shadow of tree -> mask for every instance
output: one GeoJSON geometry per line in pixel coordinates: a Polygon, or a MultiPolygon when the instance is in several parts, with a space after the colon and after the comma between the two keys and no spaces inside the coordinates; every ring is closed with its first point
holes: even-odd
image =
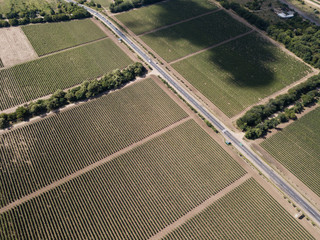
{"type": "MultiPolygon", "coordinates": [[[[199,53],[200,57],[204,54],[206,62],[210,63],[212,68],[219,69],[227,76],[224,80],[241,87],[248,87],[257,88],[271,85],[276,79],[273,70],[267,64],[277,60],[270,48],[270,43],[259,40],[257,35],[251,33],[248,35],[221,45],[211,49],[204,53],[199,53]]],[[[216,18],[217,22],[210,22],[207,15],[202,17],[145,35],[149,39],[148,44],[153,41],[156,42],[162,37],[163,45],[167,44],[172,47],[172,51],[180,51],[178,55],[183,58],[182,52],[187,52],[189,47],[197,51],[211,46],[217,44],[251,30],[232,18],[222,10],[209,15],[220,15],[216,18]],[[185,31],[186,27],[189,30],[185,31]]],[[[203,2],[198,0],[171,0],[157,4],[157,11],[152,11],[152,18],[140,24],[146,24],[150,28],[150,23],[155,19],[157,27],[163,26],[195,16],[212,11],[214,8],[209,8],[203,5],[203,2]],[[182,13],[177,9],[188,9],[189,13],[186,12],[182,13]]],[[[134,18],[125,22],[126,26],[130,28],[135,28],[137,24],[134,18]]],[[[159,55],[165,58],[161,45],[158,50],[154,49],[159,55]]]]}

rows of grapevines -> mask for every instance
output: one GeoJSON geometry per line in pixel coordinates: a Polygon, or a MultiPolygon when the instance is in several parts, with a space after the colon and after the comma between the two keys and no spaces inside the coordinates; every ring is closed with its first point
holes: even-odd
{"type": "Polygon", "coordinates": [[[54,238],[59,239],[147,239],[188,212],[192,209],[242,176],[246,173],[237,162],[233,159],[202,129],[193,120],[189,120],[163,134],[99,167],[52,190],[3,214],[10,222],[11,227],[18,230],[19,238],[40,239],[54,238]]]}
{"type": "Polygon", "coordinates": [[[17,81],[15,81],[14,72],[10,69],[5,69],[1,71],[0,72],[0,110],[2,110],[10,108],[13,106],[21,104],[27,101],[22,92],[21,88],[17,81]]]}
{"type": "Polygon", "coordinates": [[[280,49],[261,37],[258,33],[253,33],[193,56],[171,65],[179,72],[195,87],[226,114],[229,117],[236,115],[247,107],[307,75],[310,71],[310,67],[284,52],[280,49]]]}
{"type": "Polygon", "coordinates": [[[5,205],[51,183],[85,167],[118,151],[123,148],[152,134],[186,117],[188,115],[150,79],[148,79],[113,93],[44,119],[14,130],[0,136],[0,161],[1,167],[0,178],[3,184],[4,192],[4,200],[1,202],[5,205]]]}
{"type": "Polygon", "coordinates": [[[275,201],[252,177],[250,179],[211,205],[206,209],[167,235],[164,239],[168,240],[173,239],[264,239],[314,239],[276,200],[275,201]]]}
{"type": "Polygon", "coordinates": [[[288,126],[282,131],[277,133],[260,144],[267,151],[313,191],[320,196],[320,153],[320,126],[319,122],[320,116],[320,108],[317,109],[309,113],[297,121],[288,126]]]}
{"type": "Polygon", "coordinates": [[[40,56],[63,49],[71,47],[88,42],[106,37],[106,35],[89,19],[84,19],[82,20],[77,20],[65,22],[58,22],[46,24],[38,24],[22,26],[22,29],[28,38],[36,52],[40,56]]]}
{"type": "Polygon", "coordinates": [[[104,40],[66,51],[15,66],[7,70],[0,71],[0,76],[5,75],[6,83],[0,83],[4,87],[0,89],[1,102],[0,103],[0,110],[20,104],[52,93],[58,89],[64,89],[83,82],[84,80],[93,79],[117,68],[123,68],[132,63],[128,56],[109,39],[104,40]]]}

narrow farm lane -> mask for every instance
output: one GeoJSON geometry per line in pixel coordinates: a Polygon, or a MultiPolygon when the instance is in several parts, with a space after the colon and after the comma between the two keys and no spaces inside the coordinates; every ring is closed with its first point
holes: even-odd
{"type": "MultiPolygon", "coordinates": [[[[162,77],[192,106],[207,119],[222,133],[225,138],[229,139],[236,149],[248,159],[268,178],[287,195],[299,206],[303,209],[306,214],[320,226],[320,215],[314,206],[313,206],[303,197],[297,191],[269,166],[256,154],[248,147],[245,146],[242,141],[238,140],[230,130],[218,119],[202,105],[188,92],[172,77],[160,66],[155,62],[143,51],[127,36],[114,25],[107,17],[96,11],[84,5],[79,4],[84,8],[94,16],[101,20],[104,23],[116,34],[145,61],[153,68],[157,70],[162,77]]],[[[66,0],[65,1],[77,4],[74,0],[66,0]]]]}
{"type": "Polygon", "coordinates": [[[183,119],[147,137],[142,140],[135,143],[101,160],[67,176],[59,180],[54,182],[49,185],[38,190],[11,203],[0,209],[0,214],[1,214],[10,210],[17,206],[22,204],[36,197],[57,187],[63,184],[92,170],[102,165],[123,154],[143,144],[156,137],[161,135],[166,132],[174,128],[191,119],[190,115],[189,117],[183,119]]]}

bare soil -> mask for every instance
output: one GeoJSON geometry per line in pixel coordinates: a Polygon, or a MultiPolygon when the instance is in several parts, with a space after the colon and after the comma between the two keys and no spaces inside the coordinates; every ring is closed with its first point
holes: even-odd
{"type": "Polygon", "coordinates": [[[0,29],[0,57],[3,63],[4,67],[8,67],[35,59],[38,57],[31,44],[24,33],[20,27],[12,27],[8,28],[4,28],[0,29]]]}

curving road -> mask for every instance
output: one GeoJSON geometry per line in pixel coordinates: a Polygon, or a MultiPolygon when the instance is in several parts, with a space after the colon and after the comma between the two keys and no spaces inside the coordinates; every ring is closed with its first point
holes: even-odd
{"type": "Polygon", "coordinates": [[[280,176],[251,150],[248,148],[236,138],[228,128],[224,126],[224,124],[214,117],[212,113],[205,108],[192,96],[181,87],[179,83],[175,80],[163,69],[156,63],[144,52],[124,34],[111,22],[102,14],[86,6],[77,3],[72,0],[64,0],[68,2],[72,2],[81,6],[104,23],[115,33],[143,59],[151,65],[155,69],[159,72],[162,77],[182,96],[199,112],[204,116],[228,139],[238,150],[241,153],[251,161],[258,169],[284,192],[303,209],[305,213],[311,217],[320,226],[320,215],[318,211],[303,197],[293,188],[280,176]]]}

